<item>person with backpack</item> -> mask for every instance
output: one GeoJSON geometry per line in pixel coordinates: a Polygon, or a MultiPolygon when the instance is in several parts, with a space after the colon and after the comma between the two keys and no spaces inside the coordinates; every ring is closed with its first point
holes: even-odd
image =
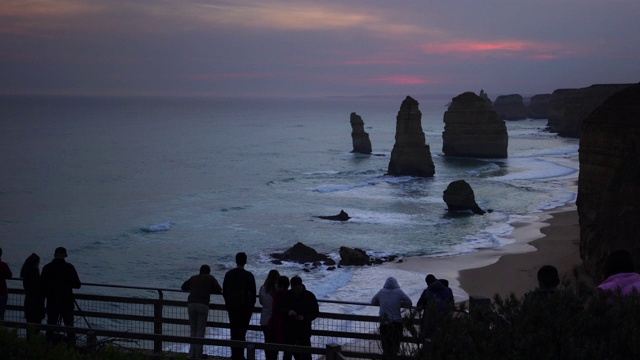
{"type": "Polygon", "coordinates": [[[427,289],[424,290],[417,303],[418,309],[422,311],[421,324],[421,334],[423,338],[432,338],[441,318],[450,313],[453,308],[454,300],[452,291],[433,275],[430,274],[426,276],[425,281],[427,284],[427,289]]]}
{"type": "Polygon", "coordinates": [[[382,350],[384,359],[395,359],[399,351],[403,332],[403,326],[401,308],[412,307],[412,301],[402,290],[395,277],[388,277],[382,289],[378,291],[371,301],[372,305],[376,305],[380,306],[379,312],[380,320],[380,331],[382,350]]]}

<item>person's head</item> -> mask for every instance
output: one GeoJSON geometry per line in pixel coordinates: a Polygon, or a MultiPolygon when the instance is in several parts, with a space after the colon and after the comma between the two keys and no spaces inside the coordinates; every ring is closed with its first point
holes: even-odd
{"type": "Polygon", "coordinates": [[[200,274],[210,274],[211,272],[210,266],[205,264],[202,264],[200,268],[200,274]]]}
{"type": "Polygon", "coordinates": [[[63,259],[67,257],[67,252],[65,248],[63,247],[58,247],[57,249],[56,247],[54,254],[54,258],[59,259],[63,259]]]}
{"type": "Polygon", "coordinates": [[[295,276],[290,279],[291,290],[295,292],[299,292],[303,290],[304,288],[304,284],[303,286],[302,280],[299,276],[295,276]]]}
{"type": "Polygon", "coordinates": [[[235,261],[238,266],[242,266],[246,265],[247,261],[247,257],[246,253],[242,252],[239,252],[236,254],[235,261]]]}
{"type": "Polygon", "coordinates": [[[289,287],[290,282],[288,277],[283,275],[282,275],[278,277],[277,281],[277,285],[276,285],[278,290],[287,290],[289,287]]]}
{"type": "Polygon", "coordinates": [[[621,273],[630,273],[635,271],[633,260],[631,254],[627,250],[623,249],[619,249],[610,253],[607,258],[604,269],[605,278],[614,275],[621,273]]]}
{"type": "Polygon", "coordinates": [[[275,290],[276,284],[278,279],[280,275],[278,271],[274,269],[273,269],[271,270],[270,270],[265,280],[263,285],[264,287],[267,291],[271,291],[275,290]]]}
{"type": "Polygon", "coordinates": [[[548,265],[544,265],[538,270],[537,275],[538,284],[540,289],[547,290],[552,289],[558,286],[560,282],[559,278],[558,271],[554,266],[548,265]]]}
{"type": "Polygon", "coordinates": [[[429,285],[438,279],[432,274],[428,274],[425,279],[425,283],[426,281],[427,285],[429,285]]]}
{"type": "Polygon", "coordinates": [[[26,273],[27,272],[29,268],[36,268],[39,266],[40,262],[40,258],[37,254],[33,253],[29,255],[25,261],[21,270],[20,276],[24,278],[26,273]]]}

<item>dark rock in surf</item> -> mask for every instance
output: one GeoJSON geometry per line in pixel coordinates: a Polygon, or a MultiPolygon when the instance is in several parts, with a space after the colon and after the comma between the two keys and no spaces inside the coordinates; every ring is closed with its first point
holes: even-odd
{"type": "Polygon", "coordinates": [[[360,116],[353,112],[350,116],[350,122],[352,129],[352,134],[351,132],[353,147],[352,153],[371,154],[372,148],[368,133],[365,132],[364,127],[364,122],[360,116]]]}
{"type": "Polygon", "coordinates": [[[402,103],[396,119],[396,128],[395,143],[391,153],[387,174],[394,176],[404,176],[433,177],[435,170],[429,147],[425,141],[425,136],[421,124],[421,119],[422,115],[418,107],[419,103],[414,99],[408,96],[402,103]]]}
{"type": "Polygon", "coordinates": [[[480,208],[475,201],[474,193],[470,185],[465,180],[459,180],[450,183],[443,194],[443,199],[447,205],[450,212],[471,211],[476,214],[482,215],[486,212],[480,208]]]}
{"type": "Polygon", "coordinates": [[[300,242],[298,242],[292,247],[280,254],[276,253],[270,255],[277,260],[284,261],[288,261],[300,263],[302,264],[307,263],[312,263],[318,261],[322,261],[322,262],[330,260],[330,259],[327,255],[319,253],[311,247],[307,246],[300,242]]]}
{"type": "Polygon", "coordinates": [[[328,220],[337,221],[346,221],[350,219],[351,217],[343,210],[341,210],[339,214],[335,215],[327,216],[317,216],[317,218],[328,220]]]}
{"type": "Polygon", "coordinates": [[[350,248],[345,246],[341,246],[339,251],[340,257],[340,266],[355,265],[359,266],[366,265],[371,265],[370,257],[366,253],[365,251],[357,248],[350,248]]]}

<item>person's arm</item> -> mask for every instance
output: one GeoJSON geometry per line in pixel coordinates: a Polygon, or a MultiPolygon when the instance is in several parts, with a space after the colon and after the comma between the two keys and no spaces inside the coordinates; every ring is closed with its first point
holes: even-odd
{"type": "Polygon", "coordinates": [[[379,296],[378,297],[379,293],[379,292],[375,294],[371,301],[371,304],[374,305],[378,306],[380,305],[379,296]]]}
{"type": "Polygon", "coordinates": [[[304,319],[308,321],[312,321],[316,319],[318,317],[319,313],[319,305],[316,296],[311,292],[307,292],[309,296],[309,305],[310,305],[308,313],[304,315],[304,319]]]}
{"type": "Polygon", "coordinates": [[[76,289],[80,289],[81,287],[81,282],[79,278],[78,274],[74,266],[70,264],[71,274],[71,280],[72,288],[76,289]]]}
{"type": "Polygon", "coordinates": [[[181,289],[183,291],[189,291],[190,289],[190,279],[187,280],[182,284],[181,289]]]}
{"type": "Polygon", "coordinates": [[[250,273],[250,302],[252,309],[255,305],[257,295],[255,279],[254,275],[250,273]]]}
{"type": "Polygon", "coordinates": [[[9,279],[13,277],[13,275],[8,265],[4,262],[0,262],[0,269],[4,278],[7,279],[9,279]]]}
{"type": "Polygon", "coordinates": [[[222,294],[222,288],[218,282],[215,278],[216,277],[212,277],[211,292],[209,293],[214,294],[222,294]]]}
{"type": "Polygon", "coordinates": [[[407,308],[412,306],[412,301],[403,291],[402,293],[401,302],[401,306],[407,308]]]}

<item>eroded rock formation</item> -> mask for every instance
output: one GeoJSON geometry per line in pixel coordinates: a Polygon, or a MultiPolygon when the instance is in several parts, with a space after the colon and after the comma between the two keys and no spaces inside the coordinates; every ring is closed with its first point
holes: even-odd
{"type": "Polygon", "coordinates": [[[601,276],[604,262],[609,252],[618,249],[626,249],[632,253],[637,272],[640,267],[640,83],[614,94],[583,121],[580,142],[580,168],[577,204],[580,226],[580,254],[586,269],[597,278],[601,276]]]}
{"type": "Polygon", "coordinates": [[[564,137],[579,138],[581,131],[581,127],[583,120],[609,97],[615,93],[632,85],[633,84],[604,84],[600,85],[593,85],[585,88],[575,89],[560,89],[553,92],[551,102],[551,107],[547,126],[551,132],[555,132],[564,137]]]}
{"type": "Polygon", "coordinates": [[[322,261],[327,261],[331,259],[327,255],[319,253],[312,248],[299,242],[292,247],[288,249],[284,252],[280,254],[278,253],[271,254],[271,256],[278,260],[283,261],[288,261],[300,263],[310,263],[322,261]]]}
{"type": "Polygon", "coordinates": [[[476,214],[481,215],[485,213],[476,203],[474,193],[470,185],[465,180],[456,180],[458,181],[451,182],[443,193],[443,199],[447,205],[450,212],[456,212],[469,210],[476,214]]]}
{"type": "Polygon", "coordinates": [[[402,103],[396,119],[396,128],[395,143],[392,151],[387,174],[395,176],[407,176],[432,177],[435,173],[435,168],[432,159],[429,145],[426,144],[425,137],[421,124],[421,113],[417,101],[408,95],[402,103]]]}
{"type": "Polygon", "coordinates": [[[352,132],[351,134],[352,138],[353,148],[352,152],[356,153],[367,154],[371,154],[372,148],[368,133],[365,132],[364,127],[364,122],[360,116],[354,112],[350,114],[350,123],[352,128],[352,132]]]}
{"type": "Polygon", "coordinates": [[[504,122],[493,109],[490,102],[472,92],[466,92],[455,97],[444,115],[445,128],[443,134],[443,153],[448,156],[495,158],[507,158],[508,138],[506,126],[504,122]]]}
{"type": "Polygon", "coordinates": [[[510,95],[502,95],[497,97],[493,104],[493,108],[500,118],[504,120],[521,120],[526,118],[526,109],[522,95],[516,94],[512,94],[510,95]]]}
{"type": "Polygon", "coordinates": [[[532,97],[530,102],[527,107],[527,117],[534,119],[548,119],[551,106],[551,102],[552,94],[537,94],[532,97]]]}
{"type": "Polygon", "coordinates": [[[339,214],[335,215],[324,216],[322,215],[317,217],[321,219],[336,221],[346,221],[350,219],[351,217],[343,210],[341,210],[339,214]]]}

